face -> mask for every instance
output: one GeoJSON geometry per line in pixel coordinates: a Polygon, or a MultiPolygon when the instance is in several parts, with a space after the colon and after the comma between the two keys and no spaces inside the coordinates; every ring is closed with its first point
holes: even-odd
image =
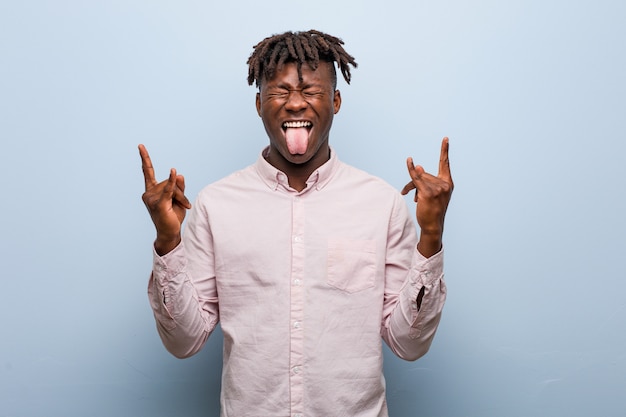
{"type": "Polygon", "coordinates": [[[263,80],[256,98],[257,111],[262,120],[270,141],[270,150],[268,161],[277,168],[288,174],[299,166],[310,165],[315,169],[327,161],[329,156],[328,139],[334,115],[340,110],[341,98],[339,91],[334,89],[331,63],[321,62],[315,71],[305,64],[302,67],[302,83],[298,78],[296,63],[285,64],[281,71],[277,71],[272,78],[263,80]]]}

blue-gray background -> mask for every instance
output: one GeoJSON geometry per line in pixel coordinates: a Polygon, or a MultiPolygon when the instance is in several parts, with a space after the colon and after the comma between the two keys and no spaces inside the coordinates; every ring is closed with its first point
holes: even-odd
{"type": "Polygon", "coordinates": [[[171,166],[186,174],[189,194],[194,197],[202,186],[254,161],[267,140],[254,108],[254,88],[246,86],[246,60],[253,45],[267,35],[287,30],[320,29],[342,37],[359,64],[350,87],[340,82],[343,104],[330,139],[342,159],[382,177],[399,188],[406,182],[405,157],[411,155],[429,170],[436,170],[441,136],[451,137],[451,159],[456,188],[448,215],[445,239],[449,296],[440,329],[428,356],[412,364],[385,354],[389,407],[393,417],[418,416],[624,416],[626,412],[626,268],[623,261],[625,226],[626,3],[619,1],[351,1],[279,2],[273,1],[9,0],[0,2],[0,166],[1,183],[0,236],[2,336],[0,346],[0,417],[42,416],[217,416],[222,335],[217,333],[199,355],[180,362],[161,347],[145,293],[154,231],[140,198],[143,184],[136,144],[146,143],[161,179],[171,166]]]}

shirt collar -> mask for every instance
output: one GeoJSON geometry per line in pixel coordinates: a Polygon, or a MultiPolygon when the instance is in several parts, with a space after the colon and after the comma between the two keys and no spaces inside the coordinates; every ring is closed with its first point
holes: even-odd
{"type": "MultiPolygon", "coordinates": [[[[288,179],[287,175],[267,162],[265,156],[269,150],[269,145],[260,154],[255,165],[256,170],[262,180],[273,190],[283,189],[289,192],[297,193],[297,191],[291,188],[288,183],[288,179]]],[[[307,187],[299,193],[305,193],[313,189],[320,190],[327,185],[339,166],[339,160],[334,150],[330,148],[330,159],[311,174],[307,181],[307,187]]]]}

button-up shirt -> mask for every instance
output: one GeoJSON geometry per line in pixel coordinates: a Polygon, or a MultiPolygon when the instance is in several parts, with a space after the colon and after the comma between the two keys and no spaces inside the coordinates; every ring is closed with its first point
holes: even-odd
{"type": "Polygon", "coordinates": [[[339,161],[333,150],[330,159],[309,177],[306,188],[299,192],[289,186],[286,175],[269,164],[261,155],[256,163],[204,188],[190,211],[181,245],[163,257],[154,254],[153,272],[149,285],[149,295],[160,335],[166,348],[179,358],[198,353],[219,321],[224,335],[221,417],[265,416],[366,416],[387,416],[381,337],[397,356],[413,361],[427,352],[438,325],[446,294],[442,251],[426,260],[418,251],[415,227],[404,199],[387,183],[339,161]]]}

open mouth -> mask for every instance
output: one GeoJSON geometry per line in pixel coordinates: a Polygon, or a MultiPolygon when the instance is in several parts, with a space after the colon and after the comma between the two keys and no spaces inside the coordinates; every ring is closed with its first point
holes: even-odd
{"type": "Polygon", "coordinates": [[[282,124],[283,131],[289,128],[305,128],[310,129],[308,128],[312,127],[312,123],[309,121],[287,121],[282,124]]]}
{"type": "Polygon", "coordinates": [[[282,128],[285,134],[286,143],[290,153],[294,155],[297,154],[305,154],[308,147],[309,137],[309,132],[312,127],[312,123],[309,121],[287,121],[282,123],[282,128]]]}

